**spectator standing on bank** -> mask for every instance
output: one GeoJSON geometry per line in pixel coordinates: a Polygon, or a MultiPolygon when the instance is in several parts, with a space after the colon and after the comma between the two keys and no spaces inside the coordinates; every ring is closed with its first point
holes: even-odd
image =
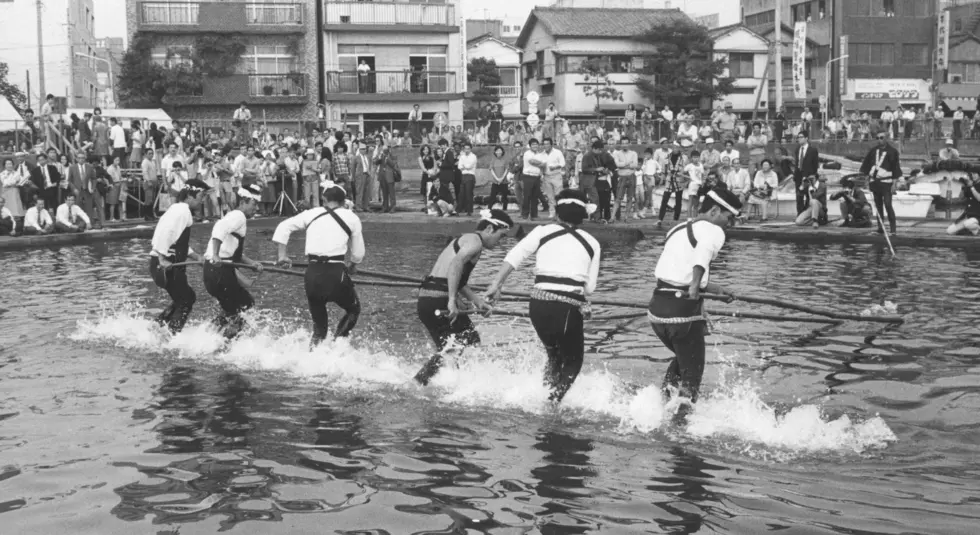
{"type": "Polygon", "coordinates": [[[916,122],[916,112],[912,107],[908,107],[903,113],[904,129],[904,138],[906,141],[911,139],[913,136],[914,127],[916,122]]]}
{"type": "Polygon", "coordinates": [[[699,191],[704,183],[707,171],[704,167],[700,160],[700,153],[696,150],[691,152],[690,159],[690,163],[684,168],[684,172],[689,181],[686,191],[686,195],[689,203],[688,217],[692,219],[696,217],[699,212],[699,191]]]}
{"type": "Polygon", "coordinates": [[[636,172],[639,168],[638,156],[629,146],[630,138],[622,138],[612,155],[616,164],[618,177],[616,190],[612,208],[612,216],[611,221],[618,221],[621,217],[625,221],[630,219],[635,208],[636,172]],[[626,204],[625,216],[621,216],[621,205],[624,200],[626,204]]]}
{"type": "Polygon", "coordinates": [[[534,221],[538,214],[538,198],[541,192],[541,179],[545,168],[547,164],[547,160],[540,149],[540,145],[536,139],[532,138],[528,144],[528,149],[524,152],[522,173],[523,189],[522,219],[534,221]]]}
{"type": "Polygon", "coordinates": [[[654,155],[654,151],[650,148],[645,148],[643,162],[640,168],[643,191],[641,207],[637,212],[637,218],[642,219],[648,216],[652,217],[653,206],[652,201],[654,188],[663,172],[663,168],[654,155]]]}
{"type": "Polygon", "coordinates": [[[665,176],[665,187],[659,209],[657,228],[661,228],[665,217],[669,202],[673,197],[674,203],[674,222],[679,221],[683,200],[683,195],[685,188],[685,182],[683,174],[683,170],[687,163],[686,158],[679,145],[675,142],[672,146],[671,154],[670,154],[667,165],[664,170],[665,176]]]}
{"type": "Polygon", "coordinates": [[[965,118],[965,115],[962,107],[958,107],[953,116],[953,133],[952,137],[955,143],[956,142],[963,138],[963,122],[965,118]]]}
{"type": "Polygon", "coordinates": [[[809,190],[807,184],[807,180],[818,175],[819,171],[819,154],[817,149],[809,143],[809,137],[805,131],[801,131],[797,137],[799,145],[796,155],[796,162],[794,175],[794,179],[796,194],[797,215],[804,212],[809,205],[809,190]]]}
{"type": "MultiPolygon", "coordinates": [[[[364,145],[360,145],[357,150],[356,154],[352,156],[352,182],[355,195],[355,208],[366,213],[370,211],[370,202],[372,198],[371,182],[375,171],[374,164],[371,157],[368,154],[368,148],[364,145]]],[[[340,155],[340,151],[338,151],[337,158],[340,155]]]]}
{"type": "Polygon", "coordinates": [[[508,204],[508,199],[509,195],[507,174],[510,167],[510,163],[505,157],[505,151],[502,146],[498,145],[494,148],[494,152],[489,167],[492,180],[490,191],[490,200],[486,203],[492,210],[499,201],[500,209],[506,212],[508,204]]]}
{"type": "Polygon", "coordinates": [[[782,145],[784,138],[784,133],[786,130],[787,122],[785,106],[780,106],[776,114],[774,123],[773,124],[773,137],[775,142],[782,145]]]}
{"type": "Polygon", "coordinates": [[[118,157],[122,163],[127,155],[128,144],[125,131],[117,118],[113,117],[108,120],[110,125],[109,132],[109,138],[112,144],[112,150],[111,155],[113,158],[118,157]]]}
{"type": "Polygon", "coordinates": [[[624,113],[624,117],[621,123],[623,130],[623,136],[632,139],[636,139],[636,132],[637,112],[633,103],[627,105],[627,107],[624,113]]]}
{"type": "Polygon", "coordinates": [[[144,200],[147,213],[144,219],[148,221],[155,219],[155,209],[157,193],[159,188],[160,169],[155,159],[155,152],[151,149],[147,149],[144,153],[141,165],[141,172],[144,200]]]}
{"type": "Polygon", "coordinates": [[[891,233],[895,235],[897,228],[896,218],[892,202],[892,195],[896,180],[902,176],[899,152],[889,144],[884,133],[878,133],[878,145],[870,150],[863,161],[860,172],[869,177],[871,181],[869,186],[872,192],[879,219],[878,224],[878,233],[884,233],[881,220],[883,211],[887,213],[891,233]]]}
{"type": "Polygon", "coordinates": [[[106,203],[108,206],[108,211],[109,219],[115,222],[121,221],[126,221],[127,217],[126,208],[126,202],[128,187],[128,177],[124,178],[121,168],[121,157],[113,155],[111,163],[105,169],[111,180],[111,185],[106,196],[106,203]]]}
{"type": "MultiPolygon", "coordinates": [[[[377,179],[381,193],[381,197],[382,213],[388,213],[394,212],[397,204],[396,197],[396,183],[401,180],[401,172],[396,158],[389,147],[381,143],[381,153],[380,154],[376,163],[377,169],[377,179]]],[[[472,206],[472,194],[469,201],[472,206]]]]}
{"type": "Polygon", "coordinates": [[[561,150],[554,147],[554,143],[552,139],[547,137],[542,140],[543,150],[542,157],[545,162],[541,183],[542,192],[547,200],[547,205],[549,208],[549,217],[555,220],[555,198],[563,189],[563,177],[567,163],[561,150]]]}
{"type": "Polygon", "coordinates": [[[766,150],[769,140],[766,135],[762,132],[762,124],[759,122],[754,122],[752,126],[752,131],[747,140],[747,144],[749,148],[749,157],[752,168],[757,170],[760,166],[761,162],[766,156],[766,150]]]}
{"type": "Polygon", "coordinates": [[[943,123],[945,118],[945,114],[940,106],[937,107],[932,116],[934,120],[933,131],[933,135],[936,139],[940,139],[944,137],[943,128],[943,123]]]}
{"type": "Polygon", "coordinates": [[[20,189],[29,179],[16,172],[13,160],[8,159],[3,162],[3,169],[0,173],[0,184],[2,184],[2,196],[5,200],[6,207],[15,219],[21,219],[25,217],[26,211],[23,202],[21,198],[20,189]]]}
{"type": "Polygon", "coordinates": [[[558,112],[554,103],[553,102],[549,104],[544,113],[544,120],[542,124],[543,131],[542,136],[544,138],[554,138],[556,130],[556,122],[559,116],[558,112]]]}
{"type": "Polygon", "coordinates": [[[509,182],[513,184],[515,199],[519,208],[523,206],[523,162],[524,150],[523,143],[519,141],[514,141],[513,146],[514,152],[510,162],[508,178],[509,182]]]}
{"type": "Polygon", "coordinates": [[[352,200],[359,199],[358,194],[354,186],[352,174],[354,170],[353,159],[356,155],[348,155],[348,145],[343,142],[338,142],[334,147],[334,152],[332,160],[327,160],[330,164],[330,173],[324,173],[324,158],[319,162],[320,166],[320,176],[321,180],[325,180],[330,177],[331,172],[335,183],[342,186],[348,194],[352,200]]]}
{"type": "Polygon", "coordinates": [[[650,142],[654,139],[659,139],[659,136],[655,137],[654,127],[656,119],[652,106],[645,107],[640,116],[641,141],[646,142],[650,142]]]}
{"type": "Polygon", "coordinates": [[[461,153],[457,161],[457,165],[461,175],[461,188],[457,205],[457,212],[464,213],[468,216],[472,216],[474,208],[474,201],[473,197],[476,181],[476,171],[478,163],[478,158],[472,151],[472,145],[468,142],[463,144],[461,153]]]}
{"type": "Polygon", "coordinates": [[[428,197],[429,190],[428,185],[433,179],[436,174],[432,172],[435,166],[435,160],[430,146],[427,143],[420,148],[418,160],[419,168],[421,171],[421,194],[424,202],[428,197]]]}
{"type": "Polygon", "coordinates": [[[111,141],[109,137],[109,128],[100,116],[94,117],[93,134],[93,142],[92,153],[101,159],[106,163],[111,152],[111,141]]]}
{"type": "Polygon", "coordinates": [[[720,136],[723,141],[732,140],[736,139],[735,134],[735,125],[737,118],[733,112],[733,104],[726,101],[724,109],[713,121],[713,125],[716,130],[720,132],[720,136]]]}
{"type": "Polygon", "coordinates": [[[670,137],[673,133],[674,126],[673,125],[675,116],[673,112],[669,107],[665,105],[663,110],[661,110],[660,115],[661,121],[657,134],[657,138],[670,137]]]}
{"type": "Polygon", "coordinates": [[[800,131],[806,132],[808,139],[812,134],[814,116],[812,112],[809,108],[804,108],[804,109],[801,115],[801,120],[800,131]]]}
{"type": "Polygon", "coordinates": [[[423,142],[423,138],[421,126],[422,114],[419,104],[415,104],[409,113],[408,118],[409,126],[408,130],[413,144],[420,144],[423,142]]]}

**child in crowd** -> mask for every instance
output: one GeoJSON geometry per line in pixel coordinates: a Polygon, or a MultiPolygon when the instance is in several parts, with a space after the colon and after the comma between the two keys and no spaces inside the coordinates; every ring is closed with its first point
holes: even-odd
{"type": "Polygon", "coordinates": [[[642,191],[641,200],[639,204],[641,208],[638,213],[638,217],[642,219],[648,215],[652,216],[653,204],[653,190],[656,185],[658,178],[663,173],[663,169],[660,164],[654,156],[654,152],[652,148],[648,148],[644,150],[643,161],[641,168],[641,181],[637,184],[642,186],[642,191]],[[649,214],[646,213],[649,209],[649,214]]]}
{"type": "Polygon", "coordinates": [[[705,169],[700,161],[700,152],[695,150],[691,152],[690,159],[690,163],[683,169],[689,181],[686,193],[689,203],[688,217],[693,219],[698,216],[700,206],[698,192],[704,182],[705,169]]]}

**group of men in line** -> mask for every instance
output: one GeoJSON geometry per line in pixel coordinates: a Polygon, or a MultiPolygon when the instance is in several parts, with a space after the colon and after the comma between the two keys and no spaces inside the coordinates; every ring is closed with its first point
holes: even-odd
{"type": "MultiPolygon", "coordinates": [[[[510,274],[533,255],[536,259],[534,287],[528,304],[531,322],[548,355],[545,377],[552,401],[560,403],[580,372],[584,357],[584,323],[591,315],[588,298],[597,288],[602,250],[597,240],[579,227],[597,209],[582,190],[565,189],[554,194],[555,222],[535,228],[506,255],[498,274],[481,295],[471,284],[470,277],[483,252],[520,230],[503,210],[484,210],[474,232],[460,236],[447,245],[419,287],[417,312],[438,350],[414,378],[422,385],[428,384],[438,372],[448,351],[479,344],[480,339],[470,315],[491,312],[510,274]]],[[[725,231],[740,216],[741,201],[725,187],[706,190],[697,217],[671,230],[655,273],[658,281],[647,313],[656,334],[675,355],[667,371],[663,387],[666,394],[696,402],[704,369],[706,325],[702,292],[733,295],[710,280],[710,266],[725,243],[725,231]]],[[[228,339],[239,335],[245,323],[242,314],[255,305],[241,268],[261,271],[263,264],[244,255],[247,221],[255,212],[259,198],[258,186],[242,187],[238,192],[239,204],[215,225],[203,256],[189,248],[193,212],[210,186],[193,178],[184,184],[175,202],[160,219],[153,236],[149,267],[151,278],[171,296],[172,303],[157,319],[175,334],[184,327],[196,298],[187,280],[185,261],[189,258],[204,261],[204,287],[221,305],[222,312],[213,322],[228,339]]],[[[360,219],[346,207],[346,191],[332,182],[324,183],[323,206],[312,208],[280,223],[271,239],[278,245],[277,265],[292,267],[286,251],[291,233],[305,230],[307,263],[304,282],[313,325],[312,348],[324,340],[328,332],[327,303],[335,303],[346,312],[334,331],[335,338],[350,336],[362,309],[352,277],[366,254],[360,219]]]]}

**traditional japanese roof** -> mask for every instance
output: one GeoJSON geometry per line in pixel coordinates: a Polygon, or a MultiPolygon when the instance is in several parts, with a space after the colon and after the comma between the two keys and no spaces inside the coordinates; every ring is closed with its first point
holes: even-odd
{"type": "Polygon", "coordinates": [[[533,28],[540,23],[550,35],[557,37],[629,38],[643,34],[655,23],[667,22],[690,18],[678,9],[626,9],[604,8],[554,8],[536,7],[530,14],[517,41],[517,47],[524,48],[533,28]]]}

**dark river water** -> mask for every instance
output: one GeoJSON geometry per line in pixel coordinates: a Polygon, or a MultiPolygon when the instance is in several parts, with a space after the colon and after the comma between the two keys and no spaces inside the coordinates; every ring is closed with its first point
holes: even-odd
{"type": "MultiPolygon", "coordinates": [[[[670,357],[644,320],[596,319],[588,324],[586,367],[561,408],[550,407],[541,379],[544,356],[527,319],[497,316],[478,322],[485,346],[465,353],[424,390],[409,380],[432,350],[414,311],[414,290],[360,286],[364,313],[353,340],[308,351],[309,327],[301,279],[265,273],[256,284],[252,329],[227,347],[206,324],[218,309],[202,287],[199,268],[189,268],[199,300],[187,330],[171,339],[145,318],[165,305],[165,296],[146,277],[147,239],[1,254],[0,298],[0,533],[187,534],[209,533],[480,534],[671,533],[978,533],[980,514],[980,255],[944,249],[899,249],[895,260],[881,247],[730,242],[713,270],[716,280],[745,292],[851,311],[893,303],[908,321],[899,328],[851,322],[839,326],[716,319],[703,397],[685,427],[672,426],[657,389],[670,357]]],[[[606,243],[598,293],[603,297],[646,300],[660,243],[606,243]]],[[[420,276],[431,265],[447,238],[369,234],[365,268],[420,276]]],[[[247,252],[255,258],[275,259],[269,232],[252,232],[247,252]]],[[[472,280],[485,281],[497,270],[503,251],[487,253],[472,280]]],[[[525,268],[508,287],[526,291],[531,275],[525,268]]],[[[631,310],[598,308],[598,317],[619,316],[631,310]]],[[[290,249],[300,257],[301,238],[290,249]]],[[[206,230],[195,231],[198,248],[206,230]]]]}

